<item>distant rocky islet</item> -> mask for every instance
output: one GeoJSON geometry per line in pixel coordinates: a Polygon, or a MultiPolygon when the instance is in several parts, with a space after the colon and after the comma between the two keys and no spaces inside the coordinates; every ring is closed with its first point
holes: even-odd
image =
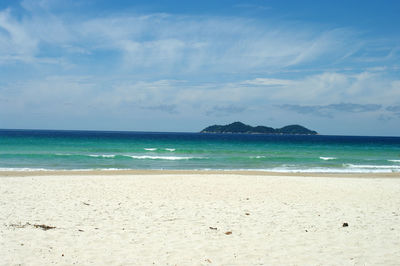
{"type": "Polygon", "coordinates": [[[318,133],[303,126],[299,125],[290,125],[275,129],[271,127],[263,126],[257,126],[253,127],[245,124],[241,122],[236,122],[226,125],[215,125],[207,127],[199,133],[224,133],[247,134],[288,134],[311,135],[317,135],[318,133]]]}

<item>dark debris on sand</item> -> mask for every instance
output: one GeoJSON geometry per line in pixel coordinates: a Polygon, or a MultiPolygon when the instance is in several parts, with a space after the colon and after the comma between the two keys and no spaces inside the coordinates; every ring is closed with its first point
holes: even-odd
{"type": "Polygon", "coordinates": [[[28,222],[24,224],[19,223],[21,224],[11,224],[8,226],[15,228],[24,228],[28,226],[32,226],[36,228],[39,228],[46,231],[51,229],[55,229],[56,228],[55,226],[51,226],[43,224],[31,224],[28,222]]]}

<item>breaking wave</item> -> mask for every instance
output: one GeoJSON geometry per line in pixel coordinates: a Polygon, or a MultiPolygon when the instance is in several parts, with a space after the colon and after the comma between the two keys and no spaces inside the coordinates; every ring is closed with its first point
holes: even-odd
{"type": "Polygon", "coordinates": [[[322,160],[334,160],[338,158],[335,157],[318,157],[322,160]]]}
{"type": "Polygon", "coordinates": [[[250,156],[251,159],[257,159],[266,158],[266,156],[250,156]]]}
{"type": "Polygon", "coordinates": [[[400,165],[362,165],[348,164],[344,164],[343,166],[350,169],[367,169],[365,170],[371,169],[380,170],[384,169],[391,170],[400,170],[400,165]]]}
{"type": "Polygon", "coordinates": [[[143,159],[160,160],[182,160],[199,159],[204,159],[204,157],[186,157],[168,156],[156,156],[138,155],[130,155],[126,157],[130,157],[134,159],[143,159]]]}
{"type": "Polygon", "coordinates": [[[68,157],[87,157],[91,158],[110,159],[127,158],[136,159],[140,159],[159,160],[181,160],[202,159],[207,159],[207,157],[203,157],[181,156],[158,156],[142,155],[138,155],[116,154],[61,154],[57,153],[59,154],[53,154],[57,156],[68,157]]]}
{"type": "Polygon", "coordinates": [[[91,157],[100,158],[98,157],[105,158],[114,158],[117,156],[115,155],[110,155],[106,154],[102,155],[96,155],[92,154],[94,155],[88,155],[91,157]]]}

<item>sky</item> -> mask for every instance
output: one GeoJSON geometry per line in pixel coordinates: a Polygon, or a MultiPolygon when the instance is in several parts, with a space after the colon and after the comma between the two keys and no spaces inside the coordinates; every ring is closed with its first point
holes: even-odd
{"type": "Polygon", "coordinates": [[[326,135],[367,135],[400,136],[400,15],[400,0],[296,1],[249,0],[243,1],[214,0],[192,1],[129,1],[88,0],[84,1],[42,0],[0,0],[0,128],[43,129],[110,130],[196,132],[210,125],[241,121],[252,126],[263,125],[278,128],[292,124],[300,124],[326,135]]]}

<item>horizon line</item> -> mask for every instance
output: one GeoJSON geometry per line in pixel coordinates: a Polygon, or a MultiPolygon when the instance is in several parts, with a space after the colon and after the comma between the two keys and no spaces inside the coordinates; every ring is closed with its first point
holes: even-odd
{"type": "Polygon", "coordinates": [[[97,132],[120,133],[120,132],[127,133],[172,133],[193,134],[216,135],[245,135],[243,134],[250,135],[285,135],[308,136],[329,136],[336,137],[334,136],[341,137],[371,137],[394,138],[400,138],[400,136],[392,136],[363,135],[347,135],[343,134],[339,135],[335,134],[332,135],[328,134],[321,134],[319,133],[315,135],[301,134],[293,134],[271,133],[201,133],[201,131],[154,131],[132,130],[113,130],[79,129],[41,129],[33,128],[35,129],[24,128],[26,129],[18,128],[0,128],[0,131],[54,131],[77,132],[97,132]]]}

